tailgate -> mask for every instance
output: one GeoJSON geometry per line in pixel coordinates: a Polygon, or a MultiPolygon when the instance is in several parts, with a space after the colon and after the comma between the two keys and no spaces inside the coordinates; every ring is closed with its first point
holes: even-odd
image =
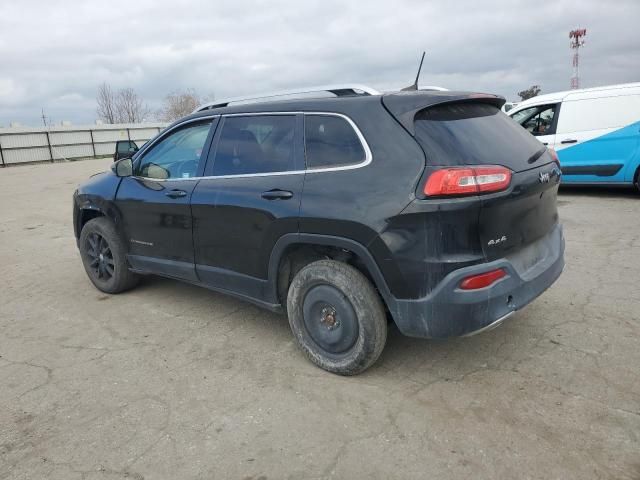
{"type": "MultiPolygon", "coordinates": [[[[558,222],[558,215],[556,201],[560,175],[560,170],[555,162],[549,162],[542,166],[513,174],[510,187],[508,191],[482,197],[479,221],[479,233],[485,257],[489,261],[511,255],[524,249],[549,233],[558,222]]],[[[531,248],[527,259],[523,259],[523,262],[532,264],[538,261],[543,252],[537,252],[535,248],[531,248]]],[[[531,265],[523,265],[524,270],[531,265]]]]}
{"type": "Polygon", "coordinates": [[[482,194],[475,197],[480,203],[477,228],[484,255],[488,261],[516,254],[522,257],[522,268],[527,269],[527,262],[536,262],[540,253],[533,247],[523,250],[552,231],[558,220],[556,200],[561,173],[559,167],[547,149],[530,133],[500,111],[495,98],[471,95],[461,99],[460,95],[420,96],[391,95],[385,103],[398,120],[407,122],[411,115],[413,123],[409,132],[413,134],[425,153],[427,171],[482,166],[498,166],[508,168],[511,173],[511,182],[506,190],[482,194]]]}
{"type": "Polygon", "coordinates": [[[549,233],[558,222],[556,199],[561,172],[548,150],[536,138],[499,110],[497,106],[482,99],[469,98],[462,100],[446,101],[418,110],[414,118],[414,134],[425,153],[427,167],[432,169],[498,165],[511,170],[511,181],[507,190],[476,196],[481,204],[478,222],[478,232],[485,257],[488,261],[514,254],[549,233]]]}

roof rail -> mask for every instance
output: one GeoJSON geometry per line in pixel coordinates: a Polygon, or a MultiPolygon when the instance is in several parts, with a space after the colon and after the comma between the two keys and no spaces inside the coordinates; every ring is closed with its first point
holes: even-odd
{"type": "Polygon", "coordinates": [[[418,91],[449,91],[449,89],[443,87],[437,86],[419,86],[418,89],[418,91]]]}
{"type": "Polygon", "coordinates": [[[199,106],[191,113],[195,113],[206,110],[225,107],[232,103],[238,103],[250,101],[263,100],[268,101],[277,97],[325,92],[333,94],[338,97],[344,96],[363,95],[380,95],[380,92],[368,86],[357,84],[344,84],[342,85],[332,85],[302,88],[294,90],[280,91],[243,97],[234,97],[221,100],[215,100],[199,106]]]}

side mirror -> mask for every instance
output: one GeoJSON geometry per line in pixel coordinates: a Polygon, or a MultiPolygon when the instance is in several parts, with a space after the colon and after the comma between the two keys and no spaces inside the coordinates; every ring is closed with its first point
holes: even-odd
{"type": "Polygon", "coordinates": [[[133,175],[133,162],[131,158],[124,158],[117,161],[112,164],[111,168],[115,175],[119,177],[127,177],[133,175]]]}

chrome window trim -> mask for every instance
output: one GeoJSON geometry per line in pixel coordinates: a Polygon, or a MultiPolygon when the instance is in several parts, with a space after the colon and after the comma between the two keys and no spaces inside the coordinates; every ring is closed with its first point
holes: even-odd
{"type": "Polygon", "coordinates": [[[336,171],[350,170],[364,167],[368,165],[372,162],[372,152],[364,136],[358,127],[352,119],[346,115],[338,113],[326,112],[304,112],[305,115],[334,116],[342,118],[347,121],[355,132],[362,146],[365,153],[365,158],[362,162],[347,165],[331,167],[308,168],[304,171],[311,173],[320,173],[336,171]]]}
{"type": "MultiPolygon", "coordinates": [[[[311,111],[291,111],[289,112],[246,112],[240,113],[218,114],[190,119],[175,125],[174,127],[164,133],[168,134],[183,125],[211,118],[221,117],[256,116],[281,115],[307,115],[330,116],[342,118],[347,121],[355,132],[362,146],[365,153],[365,159],[358,163],[334,167],[307,168],[303,170],[298,170],[244,174],[211,176],[197,176],[185,178],[179,178],[159,179],[147,177],[133,176],[139,179],[158,182],[175,181],[183,181],[217,179],[263,177],[271,176],[298,175],[308,173],[321,173],[352,170],[362,168],[368,166],[373,160],[372,152],[363,134],[353,120],[345,114],[333,112],[311,111]]],[[[142,156],[146,150],[156,144],[161,138],[161,136],[153,144],[139,151],[142,156]]]]}

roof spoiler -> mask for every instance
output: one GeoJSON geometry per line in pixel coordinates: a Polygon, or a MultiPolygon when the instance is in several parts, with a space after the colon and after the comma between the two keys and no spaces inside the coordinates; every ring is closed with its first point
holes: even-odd
{"type": "Polygon", "coordinates": [[[414,119],[416,114],[420,111],[426,108],[447,103],[470,102],[488,103],[499,108],[507,101],[502,97],[497,95],[480,93],[441,91],[432,91],[428,92],[420,91],[404,91],[385,95],[381,98],[384,105],[387,109],[413,137],[415,136],[414,119]]]}

